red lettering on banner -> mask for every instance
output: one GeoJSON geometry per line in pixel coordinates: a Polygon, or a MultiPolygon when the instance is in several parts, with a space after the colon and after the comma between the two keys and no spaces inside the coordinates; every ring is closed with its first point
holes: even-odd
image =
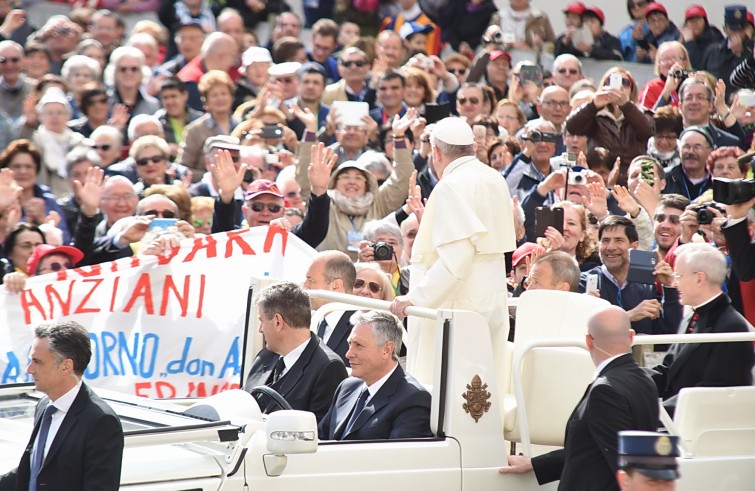
{"type": "Polygon", "coordinates": [[[83,298],[78,305],[74,313],[74,314],[97,313],[101,311],[100,307],[87,308],[86,305],[92,295],[97,288],[104,280],[103,278],[88,278],[82,280],[82,283],[94,283],[87,293],[85,294],[83,298]]]}
{"type": "Polygon", "coordinates": [[[54,311],[54,305],[53,298],[56,298],[61,310],[61,316],[68,316],[70,312],[72,292],[76,280],[69,282],[68,287],[68,292],[66,301],[63,299],[58,291],[54,288],[55,284],[47,284],[45,287],[45,292],[49,306],[49,318],[55,318],[54,311]]]}
{"type": "Polygon", "coordinates": [[[62,281],[66,280],[68,275],[68,271],[64,269],[65,270],[58,271],[56,274],[56,281],[62,281]]]}
{"type": "Polygon", "coordinates": [[[172,274],[167,274],[165,277],[163,286],[161,303],[159,315],[165,316],[169,299],[170,293],[172,291],[181,308],[181,317],[186,317],[188,308],[189,293],[190,289],[191,276],[185,276],[183,286],[183,296],[179,293],[172,274]]]}
{"type": "Polygon", "coordinates": [[[204,398],[209,396],[207,395],[215,395],[224,391],[241,388],[238,383],[230,383],[226,382],[222,384],[217,384],[213,385],[209,394],[208,394],[206,382],[189,382],[188,384],[186,397],[195,397],[204,398]]]}
{"type": "MultiPolygon", "coordinates": [[[[115,304],[117,291],[120,279],[120,276],[115,276],[111,294],[110,306],[109,311],[113,313],[115,304]]],[[[115,261],[112,263],[115,264],[115,261]]]]}
{"type": "Polygon", "coordinates": [[[27,325],[31,323],[31,308],[35,308],[45,321],[47,319],[43,307],[37,298],[36,298],[31,290],[28,289],[21,292],[20,298],[21,302],[21,306],[24,312],[24,321],[27,325]]]}
{"type": "Polygon", "coordinates": [[[131,297],[122,312],[128,313],[133,307],[139,297],[143,297],[145,312],[150,315],[154,315],[154,309],[150,277],[148,273],[142,273],[135,286],[131,297]]]}
{"type": "Polygon", "coordinates": [[[179,247],[175,247],[170,249],[169,254],[165,255],[158,255],[158,265],[164,265],[169,263],[178,253],[180,249],[179,247]]]}
{"type": "Polygon", "coordinates": [[[227,239],[225,253],[225,258],[229,257],[233,254],[234,244],[236,244],[240,249],[242,255],[256,255],[250,244],[246,241],[242,235],[247,232],[244,230],[235,230],[233,231],[226,232],[227,239]]]}
{"type": "Polygon", "coordinates": [[[200,289],[199,298],[196,317],[198,318],[202,318],[204,297],[205,291],[206,277],[204,274],[200,276],[200,289]]]}
{"type": "MultiPolygon", "coordinates": [[[[82,268],[75,268],[75,270],[81,277],[99,276],[102,274],[102,268],[100,264],[96,264],[91,266],[88,271],[82,268]]],[[[115,264],[115,262],[112,263],[115,264]]]]}
{"type": "Polygon", "coordinates": [[[133,268],[136,268],[140,266],[141,261],[139,257],[140,256],[135,255],[133,256],[131,256],[130,263],[131,261],[131,265],[129,265],[133,268]]]}
{"type": "Polygon", "coordinates": [[[192,249],[186,257],[185,257],[183,262],[189,262],[193,260],[198,252],[205,249],[207,258],[213,258],[217,256],[217,241],[210,235],[201,237],[197,238],[194,241],[192,249]]]}
{"type": "Polygon", "coordinates": [[[118,271],[118,261],[111,261],[110,264],[110,272],[114,272],[113,273],[118,271]]]}
{"type": "Polygon", "coordinates": [[[275,235],[281,235],[281,254],[285,256],[285,252],[287,244],[288,232],[281,227],[272,225],[268,227],[268,231],[266,237],[263,250],[265,253],[269,253],[271,251],[275,235]]]}
{"type": "Polygon", "coordinates": [[[177,393],[175,387],[170,383],[162,381],[155,381],[153,386],[153,382],[138,382],[134,384],[135,395],[139,397],[156,398],[175,398],[177,393]],[[151,392],[154,387],[155,394],[151,392]]]}

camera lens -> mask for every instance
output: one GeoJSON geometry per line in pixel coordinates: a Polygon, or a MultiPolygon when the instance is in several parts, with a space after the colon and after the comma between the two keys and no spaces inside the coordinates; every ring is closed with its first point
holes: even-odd
{"type": "Polygon", "coordinates": [[[573,178],[574,183],[579,184],[581,184],[582,183],[584,178],[583,177],[581,174],[575,174],[573,178]]]}
{"type": "Polygon", "coordinates": [[[713,220],[714,216],[712,212],[706,209],[701,209],[697,211],[697,220],[699,224],[704,225],[711,224],[713,220]]]}

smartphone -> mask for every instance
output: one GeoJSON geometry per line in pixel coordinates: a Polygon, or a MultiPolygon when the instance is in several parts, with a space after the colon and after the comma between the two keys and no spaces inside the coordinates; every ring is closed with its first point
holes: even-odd
{"type": "Polygon", "coordinates": [[[591,274],[587,275],[586,282],[585,293],[590,294],[598,289],[598,282],[599,278],[597,274],[591,274]]]}
{"type": "Polygon", "coordinates": [[[264,139],[272,139],[281,138],[283,135],[283,130],[280,126],[276,125],[266,125],[262,127],[261,137],[264,139]]]}
{"type": "Polygon", "coordinates": [[[252,171],[252,170],[247,169],[244,174],[243,178],[243,182],[248,183],[250,183],[254,181],[254,175],[252,171]]]}
{"type": "Polygon", "coordinates": [[[175,226],[178,219],[174,218],[156,218],[151,221],[149,226],[149,230],[158,230],[156,229],[164,230],[168,230],[169,227],[175,226]]]}
{"type": "Polygon", "coordinates": [[[745,107],[755,107],[755,91],[748,89],[741,89],[738,94],[738,101],[740,106],[745,107]]]}
{"type": "Polygon", "coordinates": [[[649,185],[653,187],[655,178],[654,171],[654,166],[653,162],[649,161],[643,161],[641,164],[641,179],[649,185]]]}
{"type": "Polygon", "coordinates": [[[364,126],[365,124],[363,120],[364,117],[369,115],[369,104],[365,102],[349,101],[334,101],[333,106],[337,111],[338,118],[337,123],[344,126],[364,126]]]}
{"type": "Polygon", "coordinates": [[[614,73],[610,75],[609,87],[612,89],[621,90],[622,86],[622,74],[618,73],[614,73]]]}
{"type": "Polygon", "coordinates": [[[519,72],[520,79],[523,85],[526,81],[531,81],[538,87],[542,86],[543,81],[543,77],[542,70],[539,65],[522,65],[519,72]]]}
{"type": "Polygon", "coordinates": [[[636,249],[629,249],[629,268],[626,281],[645,284],[655,284],[656,279],[653,273],[658,260],[655,252],[649,251],[644,251],[636,249]]]}
{"type": "Polygon", "coordinates": [[[451,103],[437,104],[433,103],[431,104],[425,104],[425,118],[428,124],[432,124],[437,122],[451,115],[451,103]]]}
{"type": "Polygon", "coordinates": [[[280,161],[279,157],[277,153],[267,152],[269,153],[264,154],[264,159],[266,164],[269,165],[277,165],[280,161]]]}
{"type": "Polygon", "coordinates": [[[558,208],[552,209],[548,207],[538,207],[536,210],[536,229],[535,233],[536,237],[545,237],[545,232],[548,226],[551,226],[563,234],[564,214],[564,208],[558,208]]]}

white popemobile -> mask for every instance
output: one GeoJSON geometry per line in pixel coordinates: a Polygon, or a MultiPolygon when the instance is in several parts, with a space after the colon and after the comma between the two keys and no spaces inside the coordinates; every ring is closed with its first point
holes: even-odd
{"type": "MultiPolygon", "coordinates": [[[[593,367],[583,344],[586,319],[591,309],[604,301],[593,297],[561,292],[529,291],[518,300],[517,345],[492,347],[488,328],[478,313],[463,311],[436,311],[412,306],[406,313],[435,321],[436,358],[420,371],[433,374],[430,380],[421,380],[433,394],[431,425],[434,438],[381,441],[319,442],[314,414],[284,409],[267,416],[261,414],[251,394],[235,389],[189,405],[174,401],[158,401],[97,390],[122,418],[125,434],[125,449],[121,488],[131,491],[184,490],[295,490],[299,489],[380,491],[394,489],[535,491],[556,489],[556,483],[540,487],[532,475],[500,475],[497,470],[505,464],[511,441],[528,456],[563,444],[564,423],[592,377],[593,367]],[[496,357],[504,357],[513,373],[495,373],[496,357]]],[[[680,397],[674,421],[664,421],[669,431],[681,436],[679,491],[748,490],[755,481],[755,387],[686,389],[680,397]]],[[[29,384],[0,387],[0,474],[15,467],[31,433],[34,406],[41,395],[29,384]]],[[[388,308],[387,302],[324,292],[312,292],[316,295],[363,308],[388,308]]],[[[723,335],[701,334],[680,336],[688,342],[755,340],[755,333],[723,335]]],[[[652,342],[665,343],[678,341],[679,336],[656,336],[652,342]]],[[[645,344],[639,335],[635,344],[645,344]]]]}

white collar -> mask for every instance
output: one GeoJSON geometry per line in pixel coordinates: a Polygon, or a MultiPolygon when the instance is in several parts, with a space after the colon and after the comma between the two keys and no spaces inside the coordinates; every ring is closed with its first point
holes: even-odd
{"type": "Polygon", "coordinates": [[[398,363],[396,362],[393,368],[380,379],[371,385],[367,387],[370,394],[369,398],[366,402],[370,400],[379,391],[389,378],[394,372],[398,366],[398,363]]]}
{"type": "Polygon", "coordinates": [[[75,399],[78,394],[82,384],[80,380],[75,386],[63,395],[56,400],[50,403],[55,406],[57,410],[63,413],[67,413],[70,409],[75,399]]]}
{"type": "Polygon", "coordinates": [[[282,375],[288,372],[289,368],[293,366],[299,358],[305,349],[311,338],[307,338],[304,342],[299,345],[283,357],[285,368],[281,374],[282,375]]]}
{"type": "Polygon", "coordinates": [[[615,355],[605,360],[598,365],[595,370],[593,380],[597,379],[604,368],[610,363],[616,359],[626,354],[627,353],[620,353],[622,354],[615,355]]]}
{"type": "Polygon", "coordinates": [[[718,292],[713,295],[703,302],[695,306],[692,306],[693,310],[696,311],[700,308],[710,303],[721,295],[722,295],[723,292],[718,292]]]}

